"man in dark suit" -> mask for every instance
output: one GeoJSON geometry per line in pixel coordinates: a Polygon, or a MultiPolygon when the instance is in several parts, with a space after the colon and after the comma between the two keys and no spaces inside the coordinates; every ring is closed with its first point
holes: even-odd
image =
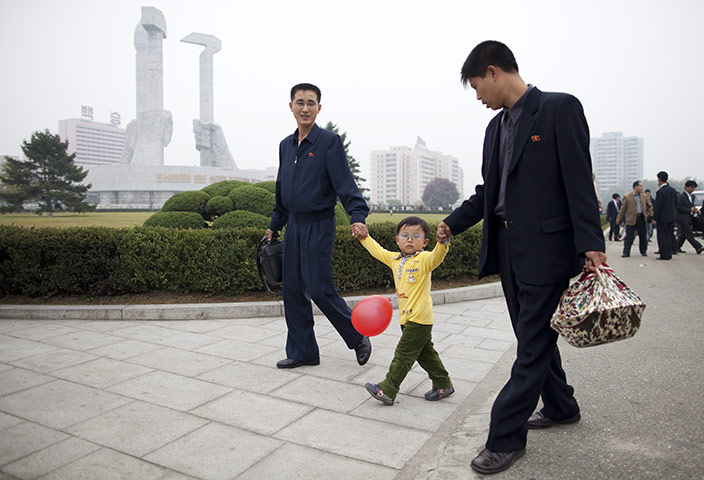
{"type": "Polygon", "coordinates": [[[692,193],[697,188],[697,182],[690,180],[685,183],[684,192],[682,192],[678,198],[676,206],[676,220],[679,229],[678,242],[678,246],[680,250],[684,243],[685,239],[694,247],[697,254],[701,254],[704,249],[700,243],[694,238],[693,229],[693,215],[696,211],[695,203],[696,199],[692,193]]]}
{"type": "Polygon", "coordinates": [[[620,227],[616,220],[619,210],[621,206],[620,196],[617,192],[612,195],[612,201],[610,201],[607,207],[607,213],[606,217],[610,224],[609,241],[620,241],[620,227]]]}
{"type": "Polygon", "coordinates": [[[669,260],[672,258],[673,248],[672,240],[674,231],[675,209],[677,198],[676,191],[667,183],[668,179],[668,174],[664,171],[660,171],[657,175],[657,182],[659,187],[655,201],[653,217],[653,223],[657,229],[657,239],[659,251],[659,260],[669,260]]]}
{"type": "Polygon", "coordinates": [[[462,68],[461,80],[476,90],[477,99],[493,110],[502,110],[490,122],[485,133],[482,170],[483,184],[476,186],[474,194],[437,226],[449,235],[458,234],[483,219],[483,229],[479,263],[479,277],[499,273],[518,347],[510,378],[494,402],[486,447],[471,463],[472,469],[485,474],[496,473],[509,467],[524,454],[528,428],[545,428],[560,423],[571,423],[580,420],[579,407],[561,365],[556,332],[549,327],[549,321],[570,278],[580,272],[586,259],[588,269],[595,270],[606,260],[604,239],[592,179],[588,128],[580,101],[568,94],[543,92],[521,80],[513,53],[501,42],[487,41],[474,47],[462,68]],[[531,416],[541,395],[545,408],[531,416]]]}

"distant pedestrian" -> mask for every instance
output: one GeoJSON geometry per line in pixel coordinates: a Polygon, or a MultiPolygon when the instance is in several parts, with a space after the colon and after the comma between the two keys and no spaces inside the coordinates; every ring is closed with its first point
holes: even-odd
{"type": "Polygon", "coordinates": [[[428,374],[432,382],[432,389],[425,393],[426,400],[439,400],[451,395],[455,391],[450,377],[433,345],[432,338],[433,316],[431,294],[431,272],[444,261],[449,247],[449,240],[443,232],[438,232],[435,248],[429,252],[423,250],[429,244],[429,227],[426,221],[413,215],[400,221],[397,227],[396,241],[401,253],[387,250],[382,247],[370,236],[364,232],[354,235],[373,257],[392,269],[399,306],[399,319],[401,324],[402,334],[394,352],[394,356],[385,379],[377,384],[366,383],[366,389],[374,398],[388,405],[392,405],[399,391],[401,383],[410,371],[416,361],[428,374]]]}
{"type": "Polygon", "coordinates": [[[664,260],[668,260],[672,258],[673,248],[674,246],[672,241],[674,229],[675,211],[677,196],[676,191],[667,183],[668,179],[668,173],[664,171],[660,171],[657,175],[657,180],[659,187],[655,200],[653,218],[653,223],[656,227],[659,259],[664,260]]]}
{"type": "MultiPolygon", "coordinates": [[[[653,234],[653,217],[652,215],[648,217],[647,216],[646,221],[648,237],[648,241],[651,241],[653,234]]],[[[647,188],[644,192],[648,200],[653,206],[654,207],[651,190],[647,188]]]]}
{"type": "Polygon", "coordinates": [[[629,257],[631,248],[637,232],[639,238],[639,249],[642,256],[647,256],[647,248],[648,240],[647,235],[646,218],[652,215],[652,205],[643,192],[643,183],[638,180],[633,183],[633,191],[624,196],[621,208],[617,217],[617,224],[625,223],[626,227],[626,233],[622,257],[629,257]]]}
{"type": "Polygon", "coordinates": [[[694,238],[693,229],[693,216],[697,211],[695,205],[696,199],[692,192],[697,188],[697,182],[690,180],[685,183],[685,191],[681,193],[677,201],[677,207],[676,220],[679,229],[678,240],[678,246],[680,250],[686,240],[694,247],[697,254],[701,254],[704,249],[700,243],[694,238]]]}
{"type": "Polygon", "coordinates": [[[610,226],[609,237],[609,241],[621,241],[620,234],[620,227],[616,220],[621,205],[620,195],[617,193],[612,194],[612,200],[608,203],[606,217],[609,222],[610,226]]]}

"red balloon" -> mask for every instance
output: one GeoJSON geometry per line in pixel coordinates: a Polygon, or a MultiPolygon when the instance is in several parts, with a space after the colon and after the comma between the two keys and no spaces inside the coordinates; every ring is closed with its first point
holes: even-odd
{"type": "Polygon", "coordinates": [[[363,335],[368,336],[375,336],[381,334],[389,326],[393,313],[393,307],[389,298],[379,295],[372,295],[361,300],[356,304],[352,311],[351,317],[354,328],[363,335]]]}

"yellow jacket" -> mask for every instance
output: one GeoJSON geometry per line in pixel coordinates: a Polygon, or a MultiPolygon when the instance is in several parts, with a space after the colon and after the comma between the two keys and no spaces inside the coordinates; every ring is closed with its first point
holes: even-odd
{"type": "Polygon", "coordinates": [[[360,242],[372,256],[392,269],[399,305],[399,315],[401,326],[410,321],[418,324],[433,325],[432,300],[430,295],[431,287],[431,272],[444,260],[449,248],[449,244],[437,243],[432,252],[422,251],[410,256],[404,256],[399,252],[392,252],[381,247],[370,235],[360,242]]]}

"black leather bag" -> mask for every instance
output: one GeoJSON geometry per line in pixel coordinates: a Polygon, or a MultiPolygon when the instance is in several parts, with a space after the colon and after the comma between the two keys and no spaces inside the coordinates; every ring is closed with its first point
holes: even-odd
{"type": "Polygon", "coordinates": [[[273,295],[281,295],[281,291],[276,291],[273,287],[280,287],[282,283],[283,244],[278,237],[278,233],[274,233],[273,240],[269,241],[266,235],[259,241],[256,254],[256,261],[260,278],[267,292],[273,295]]]}

